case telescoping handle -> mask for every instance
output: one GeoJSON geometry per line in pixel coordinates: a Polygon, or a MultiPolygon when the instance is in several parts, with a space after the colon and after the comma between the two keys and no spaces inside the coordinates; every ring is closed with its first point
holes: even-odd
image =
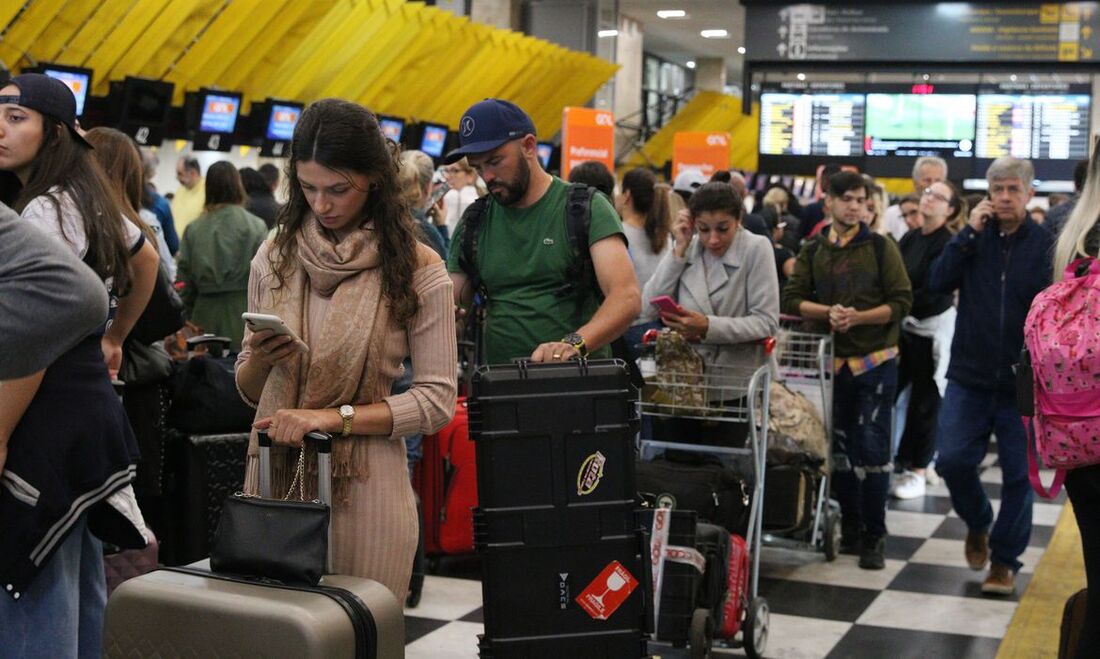
{"type": "MultiPolygon", "coordinates": [[[[317,444],[318,458],[318,497],[321,502],[331,506],[332,500],[332,483],[331,460],[332,436],[326,433],[315,431],[306,434],[306,439],[314,440],[317,444]]],[[[258,430],[258,438],[260,458],[259,472],[259,495],[264,498],[273,498],[271,478],[271,463],[270,456],[272,441],[266,430],[258,430]]]]}

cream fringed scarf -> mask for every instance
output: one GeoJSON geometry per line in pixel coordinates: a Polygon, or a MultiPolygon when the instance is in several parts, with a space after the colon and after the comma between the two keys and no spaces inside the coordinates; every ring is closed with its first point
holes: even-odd
{"type": "MultiPolygon", "coordinates": [[[[297,235],[297,256],[283,286],[276,290],[266,289],[257,312],[278,314],[311,350],[273,368],[266,381],[257,409],[257,419],[269,416],[280,409],[315,409],[336,408],[343,404],[361,405],[377,402],[373,398],[379,374],[371,359],[380,355],[389,323],[388,305],[383,302],[377,240],[371,226],[355,232],[334,245],[311,216],[297,235]],[[332,299],[318,336],[310,336],[308,324],[310,291],[332,299]]],[[[334,503],[346,503],[350,479],[367,475],[365,436],[336,438],[332,447],[334,503]]],[[[299,451],[275,446],[272,452],[272,494],[281,498],[291,485],[299,451]]],[[[307,451],[307,499],[316,495],[316,451],[307,451]]],[[[249,446],[249,456],[258,456],[257,434],[253,431],[249,446]]]]}

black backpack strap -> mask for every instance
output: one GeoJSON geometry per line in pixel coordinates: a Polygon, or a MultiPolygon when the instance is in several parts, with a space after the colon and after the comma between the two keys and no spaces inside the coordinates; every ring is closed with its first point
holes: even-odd
{"type": "Polygon", "coordinates": [[[487,211],[489,200],[488,195],[479,198],[469,205],[464,212],[461,221],[463,228],[459,266],[469,279],[475,294],[484,294],[482,280],[477,266],[478,245],[483,219],[487,211]]]}
{"type": "MultiPolygon", "coordinates": [[[[592,199],[595,189],[581,183],[571,183],[568,187],[566,213],[566,225],[567,235],[575,257],[566,272],[566,281],[556,292],[556,296],[563,297],[594,287],[599,290],[594,274],[594,268],[589,247],[592,199]]],[[[578,304],[582,306],[583,300],[578,295],[578,304]]]]}

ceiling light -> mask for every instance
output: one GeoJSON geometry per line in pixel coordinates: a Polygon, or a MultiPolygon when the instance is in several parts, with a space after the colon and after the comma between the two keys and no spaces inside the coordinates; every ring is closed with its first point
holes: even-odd
{"type": "Polygon", "coordinates": [[[722,39],[729,38],[729,34],[727,30],[723,29],[713,29],[709,30],[703,30],[699,33],[703,38],[714,39],[722,39]]]}
{"type": "Polygon", "coordinates": [[[609,29],[605,30],[598,30],[598,37],[602,38],[609,37],[614,37],[618,36],[619,32],[617,29],[609,29]]]}
{"type": "Polygon", "coordinates": [[[1018,78],[1016,74],[1012,74],[1011,76],[1010,74],[1010,79],[1012,82],[1016,82],[1018,78]]]}
{"type": "Polygon", "coordinates": [[[798,73],[796,77],[799,81],[803,81],[807,78],[806,77],[804,73],[798,73]]]}
{"type": "Polygon", "coordinates": [[[656,13],[659,18],[666,19],[685,19],[689,17],[685,10],[658,10],[656,13]]]}
{"type": "Polygon", "coordinates": [[[743,46],[741,46],[737,48],[737,52],[743,56],[746,52],[746,48],[743,46]]]}
{"type": "Polygon", "coordinates": [[[689,69],[695,69],[696,67],[696,63],[694,60],[690,60],[686,62],[686,67],[689,69]]]}
{"type": "Polygon", "coordinates": [[[928,74],[923,74],[922,78],[924,81],[928,81],[930,79],[930,75],[928,74]]]}

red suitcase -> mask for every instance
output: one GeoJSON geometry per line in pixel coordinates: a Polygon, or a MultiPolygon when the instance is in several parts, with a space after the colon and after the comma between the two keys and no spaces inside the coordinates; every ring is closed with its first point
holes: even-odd
{"type": "Polygon", "coordinates": [[[423,457],[420,464],[417,488],[423,511],[425,551],[427,555],[472,553],[474,549],[473,534],[473,509],[478,505],[475,445],[469,438],[466,399],[459,398],[452,422],[439,432],[425,437],[423,443],[423,457]]]}

